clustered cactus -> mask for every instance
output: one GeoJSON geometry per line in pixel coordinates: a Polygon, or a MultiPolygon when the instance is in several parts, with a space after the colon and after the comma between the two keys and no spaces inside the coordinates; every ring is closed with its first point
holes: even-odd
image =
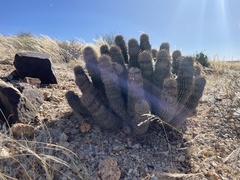
{"type": "Polygon", "coordinates": [[[192,57],[183,57],[179,50],[174,51],[171,57],[168,43],[162,43],[159,50],[152,50],[149,40],[148,34],[142,34],[140,38],[140,45],[136,39],[130,39],[127,46],[123,36],[119,35],[115,37],[115,44],[110,47],[107,45],[100,46],[100,57],[97,56],[97,52],[92,47],[86,47],[83,52],[86,67],[86,71],[80,66],[74,67],[75,81],[83,95],[80,97],[72,91],[66,92],[66,98],[73,111],[85,118],[92,118],[94,123],[100,127],[106,129],[121,129],[128,134],[138,135],[146,133],[151,123],[149,117],[156,116],[172,127],[178,128],[184,122],[186,118],[192,115],[195,111],[204,89],[206,82],[205,78],[200,74],[202,70],[198,67],[194,67],[194,62],[192,57]]]}

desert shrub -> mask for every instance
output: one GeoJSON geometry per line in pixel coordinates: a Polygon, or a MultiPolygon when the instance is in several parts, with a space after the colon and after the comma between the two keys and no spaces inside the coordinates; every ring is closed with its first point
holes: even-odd
{"type": "Polygon", "coordinates": [[[115,34],[111,32],[112,33],[103,34],[105,33],[97,34],[95,39],[94,40],[95,44],[101,43],[99,44],[103,45],[101,44],[106,44],[110,46],[114,44],[115,42],[115,34]]]}
{"type": "Polygon", "coordinates": [[[209,63],[207,55],[206,55],[202,52],[198,53],[197,53],[195,57],[198,63],[199,62],[202,66],[206,67],[209,67],[210,63],[209,63]]]}
{"type": "Polygon", "coordinates": [[[61,50],[61,53],[63,57],[63,61],[65,62],[69,62],[71,60],[77,60],[81,57],[84,44],[79,41],[79,43],[76,39],[72,39],[68,41],[66,41],[60,42],[59,40],[58,44],[61,50]]]}

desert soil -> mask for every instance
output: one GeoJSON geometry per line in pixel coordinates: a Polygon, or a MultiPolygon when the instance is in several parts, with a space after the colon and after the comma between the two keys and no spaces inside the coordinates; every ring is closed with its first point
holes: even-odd
{"type": "MultiPolygon", "coordinates": [[[[157,127],[151,128],[149,132],[141,137],[133,138],[125,136],[122,132],[102,132],[86,120],[80,118],[74,114],[65,99],[65,94],[68,90],[72,90],[81,94],[74,82],[74,77],[71,64],[54,64],[53,67],[58,80],[58,84],[39,88],[45,93],[45,100],[35,118],[31,123],[35,128],[35,136],[32,138],[21,137],[13,138],[16,142],[11,144],[9,141],[1,143],[2,153],[0,165],[0,172],[17,179],[114,179],[114,174],[121,173],[120,179],[132,180],[137,179],[149,180],[166,179],[227,179],[240,179],[240,160],[239,125],[238,127],[240,109],[239,104],[239,89],[233,92],[229,92],[227,83],[232,83],[224,80],[224,75],[211,73],[206,73],[207,84],[202,98],[197,109],[197,115],[187,119],[184,132],[168,131],[160,122],[157,127]],[[111,169],[112,164],[108,164],[105,170],[100,169],[99,164],[101,162],[112,156],[117,162],[117,167],[111,169]],[[7,151],[5,157],[3,151],[7,151]],[[235,93],[234,96],[230,93],[235,93]]],[[[8,75],[15,68],[9,64],[0,64],[0,76],[3,77],[8,75]]],[[[238,71],[233,71],[235,81],[237,81],[236,86],[240,85],[239,79],[240,75],[238,71]]],[[[4,127],[1,127],[1,132],[4,132],[4,127]]]]}

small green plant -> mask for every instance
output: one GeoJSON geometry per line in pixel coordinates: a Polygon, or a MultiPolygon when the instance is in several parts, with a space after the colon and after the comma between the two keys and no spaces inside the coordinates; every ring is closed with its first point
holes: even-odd
{"type": "Polygon", "coordinates": [[[202,66],[206,67],[209,67],[210,63],[209,63],[207,55],[206,55],[202,52],[198,53],[197,53],[195,57],[198,63],[199,62],[202,66]]]}

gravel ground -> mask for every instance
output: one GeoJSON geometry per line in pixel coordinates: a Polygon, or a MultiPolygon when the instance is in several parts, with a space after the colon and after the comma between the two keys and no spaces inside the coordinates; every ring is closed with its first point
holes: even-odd
{"type": "MultiPolygon", "coordinates": [[[[1,127],[0,152],[0,176],[1,173],[17,179],[111,179],[145,179],[143,180],[171,179],[239,179],[240,169],[240,149],[238,125],[240,109],[239,108],[239,88],[236,89],[235,96],[229,96],[228,91],[222,87],[223,78],[219,75],[207,74],[207,86],[198,107],[197,115],[188,119],[185,126],[186,128],[183,133],[178,132],[168,131],[159,123],[157,127],[152,127],[148,133],[140,138],[134,138],[125,136],[122,132],[102,132],[96,127],[92,126],[90,121],[73,114],[65,99],[65,94],[69,89],[80,93],[74,82],[74,76],[72,70],[73,65],[59,64],[53,66],[58,80],[58,84],[40,88],[45,95],[45,99],[35,120],[32,124],[35,128],[35,136],[31,138],[20,137],[16,138],[11,137],[3,127],[1,127]],[[111,157],[111,163],[106,163],[106,165],[100,164],[111,157]]],[[[1,69],[0,73],[1,77],[6,76],[14,69],[11,65],[0,65],[1,69]]],[[[239,72],[234,71],[235,77],[240,77],[239,72]]],[[[238,79],[236,85],[240,84],[238,79]]]]}

